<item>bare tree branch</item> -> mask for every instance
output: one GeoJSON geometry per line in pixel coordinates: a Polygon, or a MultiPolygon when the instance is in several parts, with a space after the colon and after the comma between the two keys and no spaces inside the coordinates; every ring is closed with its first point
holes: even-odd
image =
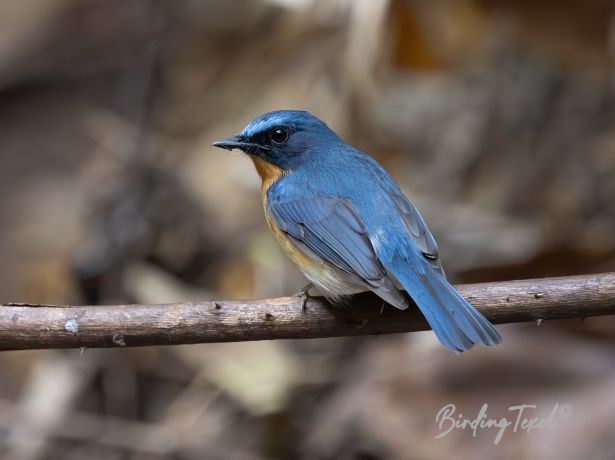
{"type": "MultiPolygon", "coordinates": [[[[382,301],[372,294],[364,293],[354,297],[351,306],[345,310],[332,308],[320,298],[310,298],[303,314],[300,299],[287,297],[274,299],[239,301],[209,301],[159,305],[67,306],[9,304],[0,306],[0,350],[60,348],[140,346],[281,339],[312,338],[383,334],[427,330],[428,326],[417,308],[412,308],[408,311],[400,311],[386,306],[381,313],[382,301]]],[[[465,285],[460,285],[456,288],[490,320],[497,324],[541,320],[576,318],[615,314],[615,272],[602,274],[465,285]]]]}

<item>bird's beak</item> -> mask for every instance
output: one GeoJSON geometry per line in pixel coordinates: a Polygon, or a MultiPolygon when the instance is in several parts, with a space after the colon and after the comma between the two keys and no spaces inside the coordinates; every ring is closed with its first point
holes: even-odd
{"type": "Polygon", "coordinates": [[[242,141],[239,136],[234,136],[224,139],[218,140],[212,143],[212,146],[228,150],[238,149],[245,150],[257,148],[260,147],[256,144],[242,141]]]}

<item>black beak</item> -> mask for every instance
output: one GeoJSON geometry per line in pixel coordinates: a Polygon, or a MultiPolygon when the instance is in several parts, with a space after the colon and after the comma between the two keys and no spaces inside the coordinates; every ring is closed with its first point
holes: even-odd
{"type": "Polygon", "coordinates": [[[224,139],[218,140],[212,143],[212,146],[228,150],[239,149],[244,151],[249,150],[254,150],[260,148],[258,144],[246,142],[242,141],[239,136],[234,136],[224,139]]]}

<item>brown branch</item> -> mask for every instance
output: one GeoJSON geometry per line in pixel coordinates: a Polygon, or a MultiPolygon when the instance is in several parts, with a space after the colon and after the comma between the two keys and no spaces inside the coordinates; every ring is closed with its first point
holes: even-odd
{"type": "MultiPolygon", "coordinates": [[[[63,306],[20,304],[0,305],[0,350],[59,348],[138,346],[301,338],[318,338],[340,336],[371,335],[417,331],[429,328],[416,307],[404,312],[387,306],[381,313],[382,300],[365,292],[354,297],[351,305],[346,311],[329,307],[321,298],[310,298],[307,303],[307,310],[303,315],[300,299],[287,297],[274,299],[242,301],[209,301],[161,305],[63,306]]],[[[466,285],[457,286],[458,290],[489,319],[496,324],[528,321],[586,317],[615,314],[615,273],[466,285]]]]}

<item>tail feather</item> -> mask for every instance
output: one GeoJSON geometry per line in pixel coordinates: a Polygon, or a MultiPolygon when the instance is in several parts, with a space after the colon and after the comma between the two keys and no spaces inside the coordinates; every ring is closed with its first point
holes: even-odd
{"type": "Polygon", "coordinates": [[[497,345],[501,340],[501,336],[492,324],[472,306],[447,282],[445,278],[427,263],[418,258],[413,262],[398,257],[390,264],[385,265],[388,271],[397,279],[412,298],[421,311],[439,339],[446,348],[454,352],[468,351],[475,344],[491,346],[497,345]]]}
{"type": "Polygon", "coordinates": [[[501,337],[499,333],[492,324],[456,291],[451,284],[446,281],[439,273],[432,273],[429,277],[432,284],[438,286],[437,290],[446,294],[441,297],[442,302],[456,317],[461,328],[475,344],[480,344],[490,346],[494,346],[501,342],[501,337]]]}

